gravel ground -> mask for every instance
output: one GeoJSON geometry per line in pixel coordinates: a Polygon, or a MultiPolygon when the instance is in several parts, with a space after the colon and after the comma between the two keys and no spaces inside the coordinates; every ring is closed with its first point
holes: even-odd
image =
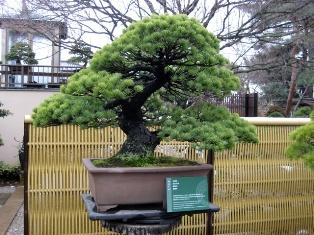
{"type": "Polygon", "coordinates": [[[18,211],[18,212],[10,226],[6,234],[7,235],[23,235],[24,233],[24,204],[23,204],[18,211]]]}
{"type": "Polygon", "coordinates": [[[15,186],[0,186],[0,208],[2,207],[10,196],[15,190],[16,189],[15,186]]]}

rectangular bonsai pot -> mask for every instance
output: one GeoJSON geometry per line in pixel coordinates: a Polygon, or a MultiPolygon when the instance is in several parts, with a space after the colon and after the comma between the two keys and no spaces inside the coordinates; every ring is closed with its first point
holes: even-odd
{"type": "Polygon", "coordinates": [[[91,159],[83,159],[83,163],[88,171],[89,179],[89,187],[92,195],[96,203],[98,211],[104,211],[117,205],[123,205],[146,204],[158,203],[162,204],[166,194],[165,185],[165,181],[166,177],[202,176],[207,176],[212,169],[212,166],[208,164],[204,164],[189,166],[161,167],[127,167],[105,168],[100,168],[96,167],[92,164],[91,159]]]}

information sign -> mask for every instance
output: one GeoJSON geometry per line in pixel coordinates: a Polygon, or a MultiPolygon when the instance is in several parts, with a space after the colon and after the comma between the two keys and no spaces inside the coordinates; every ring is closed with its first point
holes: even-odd
{"type": "Polygon", "coordinates": [[[167,202],[166,200],[167,208],[167,212],[193,211],[202,210],[209,210],[208,191],[208,178],[204,176],[197,176],[195,177],[172,177],[166,178],[166,182],[167,202]]]}

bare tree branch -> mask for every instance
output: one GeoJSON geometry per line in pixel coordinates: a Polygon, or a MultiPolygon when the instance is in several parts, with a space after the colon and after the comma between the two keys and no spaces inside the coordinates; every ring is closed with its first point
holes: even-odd
{"type": "Polygon", "coordinates": [[[156,14],[157,14],[157,13],[151,1],[149,0],[144,0],[144,1],[147,5],[149,8],[151,12],[151,13],[156,14]]]}

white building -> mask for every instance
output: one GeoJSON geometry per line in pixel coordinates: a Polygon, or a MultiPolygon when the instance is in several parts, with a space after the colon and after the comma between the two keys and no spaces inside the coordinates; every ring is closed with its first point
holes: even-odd
{"type": "Polygon", "coordinates": [[[2,64],[0,66],[0,100],[4,105],[3,109],[8,109],[13,114],[0,120],[0,133],[5,146],[0,146],[0,161],[4,161],[11,164],[18,164],[18,149],[23,139],[24,123],[24,116],[32,113],[33,108],[39,104],[46,98],[59,91],[60,83],[63,83],[73,71],[67,66],[60,66],[61,49],[60,42],[67,37],[67,28],[65,22],[50,21],[33,19],[26,6],[25,2],[23,1],[21,14],[10,16],[5,16],[0,17],[0,55],[2,64]],[[39,61],[38,65],[8,65],[5,57],[11,46],[18,42],[26,42],[31,46],[36,55],[35,59],[39,61]]]}

